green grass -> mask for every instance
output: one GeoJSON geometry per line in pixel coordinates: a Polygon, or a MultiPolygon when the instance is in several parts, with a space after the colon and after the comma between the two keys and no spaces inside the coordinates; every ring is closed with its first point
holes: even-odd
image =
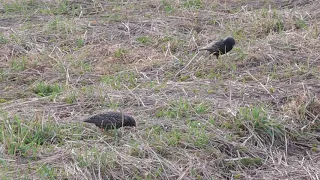
{"type": "Polygon", "coordinates": [[[133,88],[136,87],[137,83],[136,81],[137,75],[133,72],[125,72],[112,76],[102,76],[100,81],[104,84],[110,85],[111,87],[115,89],[119,89],[123,88],[123,84],[129,87],[129,88],[133,88]]]}
{"type": "Polygon", "coordinates": [[[26,69],[27,63],[27,57],[23,56],[23,57],[16,59],[15,59],[12,61],[11,68],[16,71],[22,71],[26,69]]]}
{"type": "Polygon", "coordinates": [[[121,58],[125,56],[128,51],[126,49],[120,48],[116,50],[114,54],[114,57],[119,58],[121,58]]]}
{"type": "Polygon", "coordinates": [[[39,169],[38,173],[40,176],[41,177],[45,179],[53,179],[51,180],[58,178],[58,169],[55,168],[49,165],[45,165],[43,166],[39,169]]]}
{"type": "Polygon", "coordinates": [[[39,5],[38,2],[37,2],[33,0],[20,0],[9,3],[4,3],[4,11],[7,13],[22,13],[26,14],[30,12],[31,11],[33,11],[38,8],[39,5]]]}
{"type": "Polygon", "coordinates": [[[138,43],[142,44],[146,44],[147,45],[152,43],[153,42],[151,38],[152,37],[146,36],[139,36],[141,37],[137,37],[136,40],[138,43]]]}
{"type": "Polygon", "coordinates": [[[63,87],[60,85],[56,83],[54,84],[49,84],[45,82],[41,81],[39,82],[35,85],[35,86],[33,90],[34,93],[38,94],[38,95],[43,97],[48,96],[55,96],[59,94],[59,93],[63,91],[63,87]]]}
{"type": "Polygon", "coordinates": [[[77,102],[77,95],[75,93],[71,93],[67,95],[64,99],[64,101],[68,104],[72,104],[76,102],[77,102]]]}
{"type": "Polygon", "coordinates": [[[267,144],[269,142],[273,142],[275,139],[280,141],[284,141],[285,137],[285,129],[283,125],[282,125],[277,121],[269,117],[269,116],[266,112],[262,107],[251,107],[247,108],[242,108],[237,115],[235,122],[236,125],[241,136],[244,133],[252,134],[255,141],[263,141],[263,144],[267,144]]]}
{"type": "Polygon", "coordinates": [[[2,135],[0,139],[1,143],[3,143],[6,151],[9,155],[20,157],[31,158],[36,158],[38,154],[41,150],[43,146],[48,146],[52,144],[56,144],[62,142],[55,132],[56,126],[52,125],[48,125],[43,127],[40,123],[36,121],[26,122],[18,116],[14,116],[13,119],[6,117],[7,122],[1,123],[0,131],[2,135]]]}
{"type": "Polygon", "coordinates": [[[157,112],[156,116],[159,117],[179,118],[188,117],[190,113],[191,109],[191,106],[187,100],[183,100],[179,99],[181,100],[174,102],[173,101],[167,109],[157,112]]]}
{"type": "Polygon", "coordinates": [[[78,60],[73,61],[73,66],[76,70],[78,74],[79,73],[82,74],[87,73],[92,71],[92,67],[90,63],[82,60],[76,59],[78,60]]]}
{"type": "Polygon", "coordinates": [[[296,21],[296,27],[300,29],[303,29],[307,27],[306,21],[302,20],[304,19],[299,19],[297,20],[296,21]]]}
{"type": "Polygon", "coordinates": [[[240,160],[240,163],[243,165],[248,167],[249,166],[261,165],[262,163],[262,159],[258,158],[244,158],[240,160]]]}
{"type": "MultiPolygon", "coordinates": [[[[28,0],[8,1],[0,0],[1,31],[0,36],[0,126],[0,179],[216,179],[281,179],[285,173],[287,178],[317,179],[318,170],[307,171],[312,159],[316,159],[319,151],[319,113],[320,102],[317,93],[319,74],[318,17],[316,13],[319,3],[314,2],[302,3],[273,1],[268,2],[183,0],[179,1],[169,0],[136,2],[115,0],[88,2],[58,0],[50,1],[28,0]],[[94,114],[111,110],[126,112],[137,120],[137,127],[103,131],[92,124],[82,123],[84,119],[94,114]],[[217,40],[232,35],[236,40],[236,45],[231,52],[216,59],[207,52],[197,50],[208,42],[217,40]],[[285,161],[286,168],[273,168],[278,166],[285,161]],[[302,159],[304,163],[298,166],[296,162],[302,159]]],[[[312,166],[317,167],[320,163],[313,161],[312,166]]]]}
{"type": "Polygon", "coordinates": [[[156,117],[161,117],[176,118],[180,119],[179,118],[191,117],[190,116],[195,113],[198,114],[202,114],[207,113],[210,108],[208,104],[203,102],[199,103],[192,104],[186,100],[181,99],[178,101],[172,102],[169,106],[161,110],[156,113],[156,117]]]}
{"type": "Polygon", "coordinates": [[[185,0],[183,3],[183,7],[187,8],[191,8],[198,9],[202,8],[203,4],[202,0],[185,0]]]}
{"type": "Polygon", "coordinates": [[[2,35],[4,34],[0,34],[0,44],[6,44],[8,41],[9,40],[2,35]]]}
{"type": "Polygon", "coordinates": [[[162,0],[161,3],[166,14],[170,14],[174,12],[174,10],[175,10],[173,5],[171,4],[174,2],[167,0],[162,0]]]}

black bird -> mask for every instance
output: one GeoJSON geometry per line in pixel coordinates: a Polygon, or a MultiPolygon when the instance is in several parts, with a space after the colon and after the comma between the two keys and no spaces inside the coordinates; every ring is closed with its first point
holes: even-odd
{"type": "Polygon", "coordinates": [[[234,38],[230,37],[225,38],[227,39],[221,39],[220,41],[214,42],[213,42],[209,44],[205,47],[198,49],[201,50],[207,50],[211,53],[217,57],[218,60],[219,55],[222,55],[228,52],[232,49],[235,44],[235,42],[234,38]]]}
{"type": "Polygon", "coordinates": [[[136,126],[136,122],[134,118],[130,116],[120,112],[105,112],[107,113],[98,114],[91,117],[83,121],[85,122],[94,124],[102,129],[106,129],[106,130],[114,128],[118,129],[119,128],[125,126],[136,126]]]}

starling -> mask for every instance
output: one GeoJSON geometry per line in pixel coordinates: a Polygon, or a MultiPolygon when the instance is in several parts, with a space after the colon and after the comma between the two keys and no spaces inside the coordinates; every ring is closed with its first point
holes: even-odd
{"type": "Polygon", "coordinates": [[[106,130],[114,128],[118,129],[119,128],[125,126],[136,126],[136,122],[134,118],[128,115],[124,114],[120,112],[105,112],[107,113],[98,114],[91,117],[83,121],[85,122],[94,124],[102,129],[106,129],[106,130]]]}
{"type": "Polygon", "coordinates": [[[205,47],[198,49],[201,50],[207,50],[211,53],[217,57],[218,60],[219,55],[222,55],[228,52],[232,49],[235,44],[235,42],[234,38],[230,37],[225,38],[227,39],[222,39],[219,41],[210,43],[210,44],[205,47]]]}

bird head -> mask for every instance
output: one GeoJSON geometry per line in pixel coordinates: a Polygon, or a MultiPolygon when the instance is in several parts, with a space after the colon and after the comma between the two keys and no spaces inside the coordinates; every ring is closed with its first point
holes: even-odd
{"type": "Polygon", "coordinates": [[[125,116],[124,119],[124,125],[127,126],[136,126],[136,122],[134,118],[130,116],[125,116]]]}
{"type": "Polygon", "coordinates": [[[224,40],[225,44],[228,44],[234,46],[235,45],[235,41],[234,38],[230,37],[228,37],[224,40]]]}

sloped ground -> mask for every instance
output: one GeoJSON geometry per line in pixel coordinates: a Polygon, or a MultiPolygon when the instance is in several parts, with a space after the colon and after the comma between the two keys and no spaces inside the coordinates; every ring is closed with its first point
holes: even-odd
{"type": "Polygon", "coordinates": [[[24,178],[29,179],[206,179],[318,179],[320,174],[319,144],[320,138],[320,72],[319,35],[320,5],[319,1],[250,1],[230,0],[221,2],[208,0],[116,1],[39,1],[14,1],[2,0],[0,4],[0,93],[1,122],[0,151],[0,179],[24,178]],[[138,123],[137,128],[106,132],[102,132],[95,127],[81,122],[85,117],[108,110],[123,111],[135,117],[138,123]],[[236,38],[236,47],[228,54],[216,59],[205,52],[198,52],[196,48],[228,36],[236,38]]]}

